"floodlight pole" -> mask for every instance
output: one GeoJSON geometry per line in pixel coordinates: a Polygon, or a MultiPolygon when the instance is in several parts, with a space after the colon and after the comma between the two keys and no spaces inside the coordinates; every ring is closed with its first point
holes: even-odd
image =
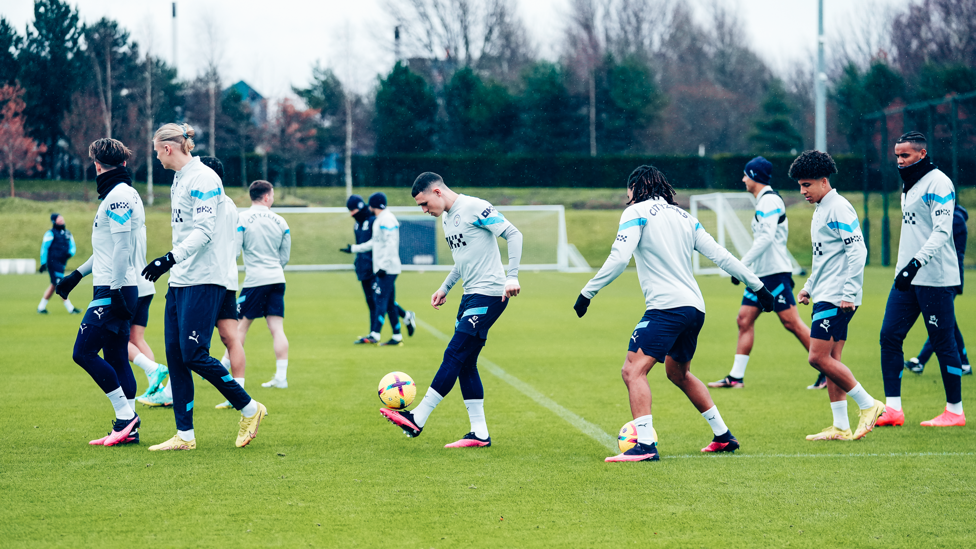
{"type": "Polygon", "coordinates": [[[823,152],[827,152],[826,134],[826,86],[827,78],[824,65],[824,47],[823,0],[818,0],[818,54],[817,69],[815,83],[816,94],[815,113],[815,149],[823,152]]]}
{"type": "Polygon", "coordinates": [[[176,1],[175,0],[172,4],[172,61],[174,69],[176,69],[178,74],[178,46],[176,1]]]}

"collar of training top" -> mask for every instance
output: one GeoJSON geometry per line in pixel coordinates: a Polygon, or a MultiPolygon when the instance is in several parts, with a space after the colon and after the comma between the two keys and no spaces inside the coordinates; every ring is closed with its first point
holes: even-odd
{"type": "Polygon", "coordinates": [[[906,193],[923,177],[931,171],[938,169],[927,155],[917,162],[905,167],[899,167],[899,174],[903,182],[903,192],[906,193]]]}
{"type": "Polygon", "coordinates": [[[119,184],[124,183],[130,186],[132,185],[131,177],[125,167],[118,167],[98,175],[96,179],[98,196],[99,200],[104,199],[111,190],[119,184]]]}

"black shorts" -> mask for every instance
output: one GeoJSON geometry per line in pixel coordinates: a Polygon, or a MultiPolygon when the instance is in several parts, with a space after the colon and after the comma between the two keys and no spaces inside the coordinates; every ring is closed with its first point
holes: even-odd
{"type": "Polygon", "coordinates": [[[663,362],[666,356],[670,356],[679,363],[689,362],[693,357],[697,346],[697,339],[705,319],[705,314],[690,305],[666,310],[647,310],[635,328],[629,342],[628,351],[635,352],[639,349],[659,362],[663,362]]]}
{"type": "MultiPolygon", "coordinates": [[[[124,334],[127,339],[129,336],[130,320],[122,320],[111,312],[110,286],[94,286],[93,291],[93,299],[89,304],[82,320],[82,325],[95,325],[117,334],[124,334]]],[[[130,309],[138,303],[138,288],[134,286],[123,286],[121,291],[127,305],[130,309]]]]}
{"type": "Polygon", "coordinates": [[[64,276],[65,265],[52,265],[49,263],[49,267],[47,270],[51,284],[56,286],[64,276]]]}
{"type": "Polygon", "coordinates": [[[241,294],[237,301],[239,319],[247,318],[252,319],[270,316],[277,316],[284,317],[284,305],[285,283],[267,285],[242,289],[241,294]]]}
{"type": "MultiPolygon", "coordinates": [[[[778,313],[788,309],[796,305],[792,291],[794,284],[791,273],[779,273],[759,278],[769,292],[771,292],[775,299],[774,304],[774,312],[778,313]]],[[[755,294],[749,288],[745,288],[742,305],[760,308],[761,313],[761,307],[755,294]]]]}
{"type": "Polygon", "coordinates": [[[507,307],[508,300],[503,302],[501,296],[489,296],[478,294],[466,294],[462,297],[459,307],[455,329],[456,333],[463,333],[475,336],[483,340],[487,339],[487,333],[507,307]]]}
{"type": "Polygon", "coordinates": [[[150,306],[154,296],[154,294],[139,297],[134,311],[133,312],[133,317],[130,322],[132,326],[139,326],[146,327],[148,322],[150,306]]]}
{"type": "Polygon", "coordinates": [[[846,341],[847,337],[849,323],[856,311],[847,312],[830,303],[824,302],[819,302],[813,304],[811,330],[810,337],[821,340],[829,341],[832,339],[835,341],[846,341]]]}
{"type": "Polygon", "coordinates": [[[238,320],[238,308],[236,292],[232,290],[227,290],[220,308],[218,312],[217,321],[228,319],[238,320]]]}

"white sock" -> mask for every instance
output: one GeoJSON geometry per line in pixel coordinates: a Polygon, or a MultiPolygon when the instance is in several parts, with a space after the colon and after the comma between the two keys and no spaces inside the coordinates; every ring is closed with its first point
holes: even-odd
{"type": "Polygon", "coordinates": [[[276,368],[275,379],[282,380],[286,380],[287,377],[288,359],[281,360],[276,360],[276,368]]]}
{"type": "Polygon", "coordinates": [[[734,358],[734,363],[731,371],[730,376],[739,379],[743,379],[750,356],[746,355],[736,354],[734,358]]]}
{"type": "Polygon", "coordinates": [[[420,427],[423,428],[429,416],[435,408],[444,398],[439,393],[432,388],[428,388],[424,398],[421,402],[412,412],[415,424],[420,427]]]}
{"type": "Polygon", "coordinates": [[[393,334],[392,337],[393,340],[398,342],[402,341],[403,337],[402,334],[393,334]]]}
{"type": "Polygon", "coordinates": [[[243,377],[239,377],[241,378],[233,378],[243,389],[245,386],[245,378],[243,377]]]}
{"type": "Polygon", "coordinates": [[[116,414],[117,419],[127,420],[135,417],[135,413],[127,400],[121,387],[105,394],[112,404],[116,414]]]}
{"type": "Polygon", "coordinates": [[[715,436],[719,436],[724,434],[729,431],[720,414],[715,405],[701,415],[707,420],[709,425],[712,429],[715,436]]]}
{"type": "Polygon", "coordinates": [[[370,331],[369,336],[377,341],[381,340],[380,339],[380,333],[378,332],[371,332],[370,331]]]}
{"type": "Polygon", "coordinates": [[[228,353],[226,350],[221,360],[221,363],[229,372],[231,368],[231,364],[228,353]]]}
{"type": "Polygon", "coordinates": [[[136,400],[134,399],[127,399],[128,405],[129,403],[130,408],[132,408],[134,413],[135,408],[135,404],[136,400]]]}
{"type": "Polygon", "coordinates": [[[45,310],[49,300],[45,298],[42,298],[38,306],[38,310],[45,310]]]}
{"type": "Polygon", "coordinates": [[[169,399],[172,399],[173,397],[171,385],[171,380],[168,380],[167,383],[164,388],[164,396],[169,399]]]}
{"type": "Polygon", "coordinates": [[[241,412],[244,417],[251,417],[255,415],[258,410],[257,406],[257,402],[251,399],[246,406],[241,409],[241,412]]]}
{"type": "Polygon", "coordinates": [[[858,405],[859,409],[863,410],[872,407],[874,404],[874,398],[858,383],[848,394],[858,405]]]}
{"type": "Polygon", "coordinates": [[[147,376],[148,377],[153,375],[156,371],[159,365],[142,353],[140,353],[133,359],[132,363],[144,370],[147,376]]]}
{"type": "Polygon", "coordinates": [[[70,299],[64,299],[63,304],[68,312],[70,313],[70,312],[74,311],[74,307],[72,303],[71,304],[70,299]]]}
{"type": "Polygon", "coordinates": [[[653,426],[652,415],[646,415],[635,419],[633,421],[636,427],[638,442],[648,446],[655,442],[653,436],[653,426]]]}
{"type": "Polygon", "coordinates": [[[902,409],[901,398],[900,396],[898,397],[886,397],[886,407],[901,411],[900,410],[902,409]]]}
{"type": "Polygon", "coordinates": [[[195,440],[195,434],[193,429],[186,431],[182,431],[178,430],[178,434],[181,439],[188,442],[195,440]]]}
{"type": "Polygon", "coordinates": [[[843,431],[850,429],[847,400],[846,399],[836,402],[831,402],[830,405],[833,416],[833,426],[843,431]]]}
{"type": "Polygon", "coordinates": [[[963,406],[961,401],[957,403],[946,403],[946,410],[954,414],[959,414],[959,415],[963,414],[963,406]]]}
{"type": "Polygon", "coordinates": [[[485,417],[484,406],[484,399],[465,399],[464,401],[469,417],[472,430],[479,439],[487,439],[489,435],[485,417]]]}

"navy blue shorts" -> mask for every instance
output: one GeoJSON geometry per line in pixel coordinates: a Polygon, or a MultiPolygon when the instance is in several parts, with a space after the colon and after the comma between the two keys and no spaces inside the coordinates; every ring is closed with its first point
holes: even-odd
{"type": "MultiPolygon", "coordinates": [[[[778,273],[776,274],[760,277],[761,283],[771,292],[775,299],[774,304],[774,312],[778,313],[796,305],[792,292],[794,285],[791,273],[778,273]]],[[[756,296],[749,288],[745,288],[742,305],[760,308],[760,312],[763,312],[756,296]]]]}
{"type": "Polygon", "coordinates": [[[47,270],[51,284],[56,286],[64,276],[65,265],[53,265],[49,262],[48,264],[49,268],[47,270]]]}
{"type": "MultiPolygon", "coordinates": [[[[130,326],[130,320],[123,320],[111,313],[110,286],[94,286],[93,291],[93,297],[82,320],[82,324],[87,324],[99,326],[118,335],[124,332],[127,339],[130,326]]],[[[131,312],[137,306],[138,298],[138,286],[125,286],[120,289],[131,312]]]]}
{"type": "Polygon", "coordinates": [[[133,317],[130,322],[134,326],[139,326],[146,327],[148,322],[150,306],[154,296],[154,294],[139,297],[135,308],[133,311],[133,317]]]}
{"type": "Polygon", "coordinates": [[[705,314],[690,305],[666,310],[647,310],[635,328],[630,340],[628,350],[636,353],[638,349],[662,363],[667,355],[680,363],[690,362],[693,357],[697,346],[698,335],[704,324],[705,314]]]}
{"type": "Polygon", "coordinates": [[[824,302],[818,302],[813,304],[811,330],[810,337],[817,339],[828,341],[832,339],[835,341],[847,341],[848,325],[856,311],[847,312],[830,303],[824,302]]]}
{"type": "Polygon", "coordinates": [[[267,285],[242,289],[241,294],[237,301],[238,309],[238,318],[246,318],[253,319],[270,316],[277,316],[284,317],[284,305],[285,283],[267,285]]]}
{"type": "Polygon", "coordinates": [[[456,333],[462,333],[475,336],[486,341],[488,331],[499,318],[508,305],[508,300],[503,302],[501,296],[489,296],[478,294],[466,294],[462,297],[459,307],[455,329],[456,333]]]}
{"type": "Polygon", "coordinates": [[[227,290],[217,316],[217,321],[228,319],[238,320],[238,308],[236,292],[232,290],[227,290]]]}

